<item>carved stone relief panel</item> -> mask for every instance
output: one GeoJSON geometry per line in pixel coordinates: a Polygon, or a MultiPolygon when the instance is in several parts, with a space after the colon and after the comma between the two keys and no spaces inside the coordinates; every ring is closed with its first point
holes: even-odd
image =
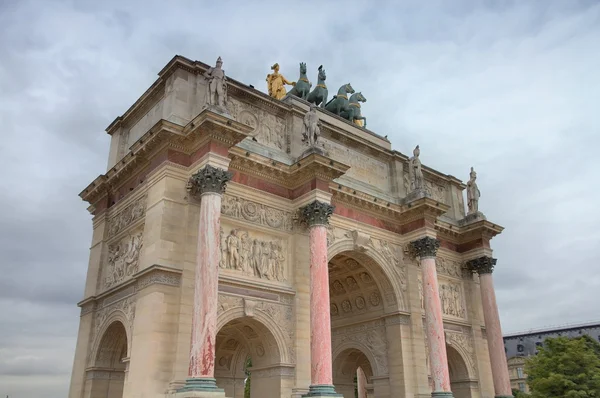
{"type": "Polygon", "coordinates": [[[271,237],[265,234],[260,233],[239,228],[234,228],[223,226],[220,231],[221,245],[221,255],[219,266],[222,270],[231,271],[251,277],[267,280],[282,282],[287,282],[286,258],[287,254],[287,243],[284,239],[271,237]]]}
{"type": "Polygon", "coordinates": [[[230,97],[227,104],[227,109],[234,119],[253,128],[253,130],[250,134],[260,143],[275,149],[286,151],[287,146],[286,131],[286,125],[285,120],[259,108],[230,97]]]}
{"type": "Polygon", "coordinates": [[[385,327],[385,321],[379,318],[378,320],[354,326],[350,326],[333,329],[332,334],[332,349],[334,352],[342,345],[348,342],[356,342],[358,347],[368,349],[374,358],[380,373],[374,376],[388,375],[387,347],[387,343],[385,327]]]}
{"type": "Polygon", "coordinates": [[[221,213],[227,216],[252,222],[260,225],[285,231],[292,231],[292,213],[264,205],[256,202],[225,194],[222,202],[221,213]]]}
{"type": "Polygon", "coordinates": [[[396,272],[399,278],[400,285],[403,291],[405,291],[407,287],[407,270],[404,262],[402,246],[390,243],[389,242],[377,239],[372,239],[375,250],[383,255],[388,263],[392,265],[392,270],[396,272]]]}
{"type": "Polygon", "coordinates": [[[439,291],[443,314],[449,316],[460,318],[465,318],[465,310],[462,285],[458,283],[440,281],[440,291],[439,291]]]}
{"type": "MultiPolygon", "coordinates": [[[[442,309],[442,313],[447,316],[462,318],[466,318],[466,313],[464,300],[463,289],[461,284],[448,281],[439,280],[439,293],[442,309]]],[[[424,309],[423,282],[420,274],[418,280],[418,285],[421,309],[424,309]]]]}
{"type": "Polygon", "coordinates": [[[440,275],[446,275],[452,277],[458,278],[462,278],[463,273],[462,266],[461,262],[454,260],[438,256],[435,260],[436,264],[437,273],[440,275]]]}
{"type": "Polygon", "coordinates": [[[109,218],[108,223],[108,238],[110,239],[131,225],[136,221],[144,217],[146,206],[146,196],[142,196],[126,207],[115,215],[109,218]]]}
{"type": "Polygon", "coordinates": [[[131,232],[118,241],[113,243],[108,246],[108,256],[106,265],[103,274],[103,289],[109,289],[131,278],[133,274],[137,273],[139,266],[139,259],[140,253],[143,243],[143,231],[141,228],[131,232]]]}
{"type": "Polygon", "coordinates": [[[335,160],[351,166],[345,176],[361,181],[378,188],[385,192],[389,192],[390,188],[389,175],[389,166],[388,164],[349,147],[325,138],[321,141],[323,141],[324,150],[328,152],[331,158],[335,160]]]}

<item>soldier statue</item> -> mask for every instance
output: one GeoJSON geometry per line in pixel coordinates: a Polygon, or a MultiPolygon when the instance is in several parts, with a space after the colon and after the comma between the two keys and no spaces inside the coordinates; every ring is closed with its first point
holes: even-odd
{"type": "Polygon", "coordinates": [[[305,114],[303,122],[304,129],[302,141],[306,143],[310,147],[315,147],[318,139],[320,135],[319,118],[315,104],[311,104],[309,111],[305,114]]]}
{"type": "Polygon", "coordinates": [[[478,203],[480,196],[480,192],[477,185],[476,181],[477,175],[472,166],[470,173],[470,178],[467,184],[467,196],[468,214],[478,213],[478,203]]]}
{"type": "Polygon", "coordinates": [[[224,109],[226,108],[227,86],[225,73],[222,67],[223,63],[221,57],[218,57],[215,67],[210,68],[204,73],[204,77],[208,79],[208,94],[207,103],[210,105],[219,107],[224,109]]]}

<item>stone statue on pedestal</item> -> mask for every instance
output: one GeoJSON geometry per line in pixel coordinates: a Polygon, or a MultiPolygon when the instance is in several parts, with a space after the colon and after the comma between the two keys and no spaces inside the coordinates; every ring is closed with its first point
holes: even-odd
{"type": "Polygon", "coordinates": [[[221,57],[218,57],[215,67],[210,68],[204,73],[204,77],[208,80],[208,89],[207,104],[221,108],[224,110],[226,109],[227,91],[227,86],[225,73],[222,67],[223,63],[221,57]]]}
{"type": "Polygon", "coordinates": [[[468,214],[473,214],[478,212],[478,202],[481,195],[476,182],[477,175],[472,166],[470,173],[470,178],[467,184],[467,194],[468,214]]]}
{"type": "Polygon", "coordinates": [[[419,157],[421,151],[418,144],[413,151],[413,156],[409,160],[409,170],[410,192],[424,189],[424,179],[422,171],[422,166],[419,157]]]}
{"type": "Polygon", "coordinates": [[[320,136],[319,117],[317,113],[317,106],[311,103],[309,111],[305,114],[303,122],[304,131],[302,141],[310,147],[315,147],[320,136]]]}

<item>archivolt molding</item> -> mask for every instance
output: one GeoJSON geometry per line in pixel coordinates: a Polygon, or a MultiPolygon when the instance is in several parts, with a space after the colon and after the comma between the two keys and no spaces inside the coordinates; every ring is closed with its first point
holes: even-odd
{"type": "Polygon", "coordinates": [[[126,335],[128,356],[130,355],[131,345],[131,339],[133,328],[133,323],[135,315],[135,297],[131,296],[113,303],[98,310],[95,314],[93,322],[92,337],[90,340],[93,343],[89,346],[88,355],[88,366],[93,366],[101,342],[107,329],[115,322],[120,322],[124,327],[126,335]]]}
{"type": "Polygon", "coordinates": [[[472,336],[468,333],[460,332],[446,329],[445,334],[446,344],[452,347],[460,354],[468,369],[470,379],[477,379],[477,374],[476,363],[477,363],[472,336]]]}
{"type": "Polygon", "coordinates": [[[404,295],[407,288],[407,276],[406,267],[402,260],[401,250],[399,246],[377,239],[369,238],[359,232],[355,233],[354,238],[351,232],[346,233],[342,238],[336,238],[333,232],[328,234],[328,243],[330,243],[328,250],[329,261],[340,253],[348,252],[348,257],[352,257],[362,265],[375,276],[382,274],[382,278],[374,277],[375,281],[381,293],[385,295],[385,299],[386,309],[393,310],[397,309],[405,311],[407,307],[404,295]],[[398,308],[393,308],[396,304],[398,308]]]}
{"type": "Polygon", "coordinates": [[[381,320],[376,320],[359,325],[337,328],[332,331],[332,344],[333,358],[337,358],[341,353],[348,349],[356,349],[364,353],[369,360],[373,368],[374,376],[384,376],[389,374],[387,353],[388,349],[388,344],[386,336],[385,321],[381,320]]]}
{"type": "Polygon", "coordinates": [[[219,301],[217,321],[217,330],[221,330],[226,325],[232,321],[246,316],[254,319],[266,327],[272,334],[277,344],[281,357],[279,363],[296,363],[295,338],[295,325],[293,321],[293,309],[290,305],[251,299],[244,299],[240,297],[219,294],[219,301]]]}

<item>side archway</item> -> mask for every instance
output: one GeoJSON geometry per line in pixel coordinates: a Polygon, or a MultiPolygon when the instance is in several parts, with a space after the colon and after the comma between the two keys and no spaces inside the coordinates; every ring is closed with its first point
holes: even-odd
{"type": "Polygon", "coordinates": [[[374,375],[372,364],[373,360],[368,358],[367,354],[361,349],[350,347],[344,348],[340,347],[340,351],[334,354],[333,369],[334,367],[333,382],[337,392],[343,394],[344,398],[354,398],[357,396],[360,398],[366,398],[366,392],[372,388],[371,382],[374,375]]]}
{"type": "Polygon", "coordinates": [[[451,389],[455,398],[471,398],[476,388],[475,380],[469,372],[469,367],[459,350],[452,346],[447,346],[447,355],[449,372],[451,384],[451,389]]]}
{"type": "Polygon", "coordinates": [[[235,398],[244,398],[244,392],[249,385],[250,397],[277,397],[291,395],[291,385],[293,381],[293,366],[289,364],[285,342],[281,328],[271,319],[258,311],[254,313],[252,317],[245,315],[243,308],[234,308],[221,313],[218,320],[218,330],[215,349],[216,360],[215,375],[219,387],[224,388],[227,396],[235,398]]]}
{"type": "Polygon", "coordinates": [[[100,396],[110,398],[122,398],[127,375],[127,363],[128,351],[130,344],[128,344],[127,331],[124,325],[121,321],[115,320],[106,325],[99,337],[97,347],[93,354],[90,367],[87,372],[86,379],[86,390],[90,392],[90,396],[100,396]]]}

